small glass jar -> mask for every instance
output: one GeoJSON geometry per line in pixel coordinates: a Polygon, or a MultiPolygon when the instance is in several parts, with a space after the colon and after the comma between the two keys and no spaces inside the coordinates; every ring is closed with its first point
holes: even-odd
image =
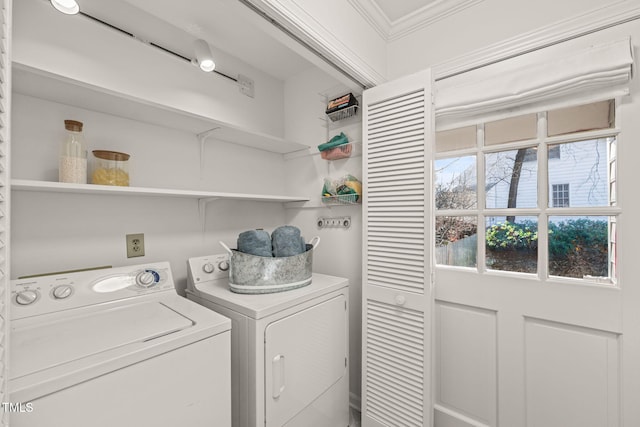
{"type": "Polygon", "coordinates": [[[59,160],[59,182],[83,184],[87,184],[87,151],[85,139],[82,133],[83,123],[75,120],[65,120],[66,136],[60,147],[59,160]]]}
{"type": "Polygon", "coordinates": [[[129,186],[129,154],[119,152],[102,150],[93,150],[93,157],[91,179],[91,184],[121,186],[129,186]]]}

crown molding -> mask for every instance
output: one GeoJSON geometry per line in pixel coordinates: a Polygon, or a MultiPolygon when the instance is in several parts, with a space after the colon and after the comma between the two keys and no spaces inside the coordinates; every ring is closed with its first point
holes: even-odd
{"type": "Polygon", "coordinates": [[[636,0],[620,0],[615,2],[551,24],[535,30],[462,55],[432,67],[434,71],[434,79],[439,80],[536,50],[630,21],[640,19],[640,6],[636,0]]]}
{"type": "Polygon", "coordinates": [[[269,21],[295,38],[316,54],[324,59],[364,88],[375,86],[386,81],[386,77],[366,62],[357,51],[353,50],[337,37],[318,20],[293,0],[240,0],[269,21]]]}
{"type": "MultiPolygon", "coordinates": [[[[571,18],[559,21],[535,30],[459,56],[433,66],[433,73],[435,80],[439,80],[526,53],[633,20],[640,19],[640,5],[637,0],[619,0],[608,5],[587,11],[571,18]]],[[[274,25],[286,29],[289,34],[295,36],[344,73],[365,87],[371,87],[386,81],[386,77],[372,67],[354,51],[350,49],[319,22],[298,6],[294,0],[240,0],[246,4],[251,4],[257,12],[263,15],[274,25]]],[[[373,4],[371,0],[348,0],[354,7],[368,3],[373,4]]],[[[474,1],[446,0],[451,2],[455,1],[462,7],[464,3],[468,6],[474,1]]],[[[378,27],[378,33],[386,31],[383,27],[378,27]]],[[[385,15],[380,11],[381,16],[385,15]]]]}
{"type": "Polygon", "coordinates": [[[375,30],[382,38],[388,42],[396,40],[416,31],[426,27],[453,14],[458,13],[463,10],[483,1],[484,0],[438,0],[392,22],[380,8],[375,0],[347,0],[352,6],[375,30]]]}
{"type": "Polygon", "coordinates": [[[369,24],[385,41],[389,42],[389,35],[391,31],[391,22],[386,15],[380,8],[374,0],[348,0],[348,2],[369,24]]]}

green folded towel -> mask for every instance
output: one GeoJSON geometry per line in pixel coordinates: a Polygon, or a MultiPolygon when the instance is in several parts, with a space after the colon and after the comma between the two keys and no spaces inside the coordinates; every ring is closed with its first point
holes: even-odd
{"type": "Polygon", "coordinates": [[[326,143],[324,143],[318,146],[318,150],[320,151],[324,151],[328,150],[337,146],[343,145],[348,143],[348,138],[342,131],[340,134],[335,136],[330,140],[326,143]]]}

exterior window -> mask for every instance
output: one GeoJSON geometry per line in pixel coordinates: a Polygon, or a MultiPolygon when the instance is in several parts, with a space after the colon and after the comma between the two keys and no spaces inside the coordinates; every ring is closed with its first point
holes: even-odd
{"type": "MultiPolygon", "coordinates": [[[[548,159],[560,159],[560,147],[558,145],[549,147],[548,154],[548,159]]],[[[524,161],[527,162],[537,162],[537,149],[531,149],[525,154],[524,161]]]]}
{"type": "Polygon", "coordinates": [[[451,216],[443,216],[437,218],[436,225],[436,261],[438,264],[467,267],[475,267],[477,254],[477,217],[451,216]]]}
{"type": "Polygon", "coordinates": [[[475,155],[440,159],[435,162],[435,172],[436,198],[435,203],[436,209],[477,209],[477,182],[476,159],[475,155]]]}
{"type": "Polygon", "coordinates": [[[570,207],[570,201],[569,184],[554,184],[552,187],[552,207],[570,207]]]}
{"type": "Polygon", "coordinates": [[[440,135],[440,143],[435,145],[434,171],[435,221],[435,256],[437,265],[473,269],[481,273],[511,272],[538,276],[542,280],[575,280],[594,281],[600,284],[615,284],[618,265],[616,255],[617,216],[620,211],[616,208],[617,166],[617,129],[615,125],[615,102],[611,100],[553,111],[546,111],[447,131],[440,135]]]}
{"type": "Polygon", "coordinates": [[[538,226],[536,217],[486,217],[485,241],[486,267],[491,270],[511,271],[525,273],[537,273],[538,226]]]}
{"type": "Polygon", "coordinates": [[[485,168],[486,208],[518,208],[535,207],[537,203],[537,162],[525,163],[524,160],[527,155],[536,157],[536,150],[532,148],[521,148],[521,149],[487,153],[485,157],[485,168]]]}

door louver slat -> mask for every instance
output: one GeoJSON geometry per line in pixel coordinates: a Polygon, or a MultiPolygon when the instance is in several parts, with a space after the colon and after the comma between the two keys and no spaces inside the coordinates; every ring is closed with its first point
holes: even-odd
{"type": "Polygon", "coordinates": [[[396,188],[390,185],[391,188],[386,188],[383,186],[375,191],[374,194],[369,196],[370,201],[372,197],[374,200],[382,197],[393,196],[400,196],[411,195],[419,199],[422,191],[421,187],[417,185],[403,185],[401,189],[396,188]]]}
{"type": "Polygon", "coordinates": [[[402,316],[397,316],[397,308],[377,302],[371,301],[367,304],[368,313],[367,336],[372,338],[367,343],[367,351],[371,362],[366,366],[367,378],[367,392],[366,396],[369,412],[372,417],[379,419],[389,426],[410,426],[423,427],[423,408],[424,385],[422,375],[415,375],[423,370],[423,363],[422,344],[412,346],[408,343],[411,338],[413,342],[421,343],[423,339],[423,313],[402,308],[402,316]],[[409,387],[398,390],[388,386],[396,381],[398,370],[398,364],[405,366],[409,377],[419,381],[414,387],[409,387]],[[396,336],[401,342],[393,342],[387,339],[389,333],[386,328],[380,325],[399,324],[397,317],[403,317],[402,328],[395,328],[396,336]]]}
{"type": "Polygon", "coordinates": [[[397,185],[397,182],[393,181],[401,181],[401,183],[407,182],[408,183],[413,183],[418,180],[424,179],[424,177],[420,172],[415,174],[404,174],[401,176],[394,176],[393,174],[383,175],[376,177],[371,177],[369,182],[369,186],[375,188],[381,186],[388,186],[397,185]]]}
{"type": "Polygon", "coordinates": [[[422,259],[423,255],[422,251],[410,251],[403,249],[389,248],[385,246],[379,246],[372,244],[369,248],[370,252],[380,254],[383,256],[389,255],[390,259],[393,255],[402,254],[406,254],[408,258],[411,256],[416,259],[422,259]]]}
{"type": "Polygon", "coordinates": [[[420,123],[415,123],[410,126],[399,125],[395,128],[391,128],[383,131],[382,130],[372,134],[368,135],[369,141],[374,147],[377,142],[379,144],[385,142],[386,138],[392,137],[396,138],[420,135],[424,133],[424,126],[420,123]]]}
{"type": "Polygon", "coordinates": [[[420,147],[410,147],[406,148],[394,150],[393,156],[385,152],[381,153],[377,156],[369,156],[369,165],[373,167],[376,163],[394,160],[409,159],[414,159],[416,155],[420,156],[421,152],[420,147]]]}
{"type": "Polygon", "coordinates": [[[403,254],[396,254],[389,252],[379,256],[376,251],[372,250],[370,252],[369,260],[374,262],[378,261],[387,263],[391,258],[394,263],[402,265],[421,266],[423,265],[422,259],[416,256],[406,255],[408,256],[403,256],[403,254]]]}
{"type": "Polygon", "coordinates": [[[412,92],[397,96],[388,100],[382,101],[374,104],[369,107],[370,114],[373,118],[377,114],[381,114],[389,110],[394,108],[399,105],[403,105],[404,103],[411,102],[417,98],[420,99],[424,99],[423,90],[412,91],[412,92]]]}
{"type": "MultiPolygon", "coordinates": [[[[411,372],[398,367],[394,372],[393,378],[386,378],[382,380],[391,383],[406,385],[406,387],[418,392],[422,386],[421,381],[417,378],[412,376],[411,372]]],[[[380,362],[373,357],[370,362],[372,366],[382,368],[380,362]]]]}
{"type": "Polygon", "coordinates": [[[384,117],[397,111],[405,111],[408,109],[423,108],[423,98],[420,93],[414,93],[407,97],[397,98],[392,102],[379,104],[370,108],[370,122],[375,122],[377,118],[384,117]]]}
{"type": "Polygon", "coordinates": [[[379,141],[372,144],[369,140],[368,148],[369,148],[368,152],[374,155],[380,152],[385,152],[392,148],[394,149],[403,148],[410,148],[423,145],[423,140],[422,138],[423,132],[415,132],[411,135],[397,136],[398,137],[388,138],[383,141],[379,141]]]}

